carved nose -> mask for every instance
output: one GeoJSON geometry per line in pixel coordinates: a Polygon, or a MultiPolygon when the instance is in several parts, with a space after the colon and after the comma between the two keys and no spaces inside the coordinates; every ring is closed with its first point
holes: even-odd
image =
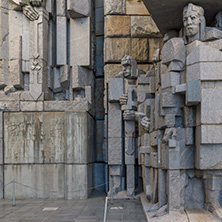
{"type": "Polygon", "coordinates": [[[192,24],[192,20],[189,16],[187,19],[187,23],[188,25],[192,24]]]}

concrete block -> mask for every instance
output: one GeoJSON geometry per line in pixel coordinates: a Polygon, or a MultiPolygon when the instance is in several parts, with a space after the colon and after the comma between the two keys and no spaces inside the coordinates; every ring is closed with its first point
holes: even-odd
{"type": "Polygon", "coordinates": [[[118,102],[120,98],[121,95],[124,94],[123,91],[123,79],[121,78],[112,78],[110,79],[109,88],[109,101],[112,102],[118,102]]]}
{"type": "Polygon", "coordinates": [[[150,155],[150,166],[154,168],[158,168],[158,153],[156,152],[151,152],[150,155]]]}
{"type": "Polygon", "coordinates": [[[20,111],[20,106],[19,101],[0,101],[0,111],[20,111]]]}
{"type": "Polygon", "coordinates": [[[65,198],[69,200],[78,199],[88,199],[92,191],[92,189],[88,189],[93,186],[93,164],[88,164],[90,165],[65,165],[65,178],[66,182],[65,187],[65,198]],[[77,181],[76,178],[80,178],[77,181]]]}
{"type": "Polygon", "coordinates": [[[185,70],[185,64],[183,62],[179,61],[173,61],[169,63],[168,67],[168,71],[171,72],[172,71],[176,72],[180,72],[184,70],[185,70]]]}
{"type": "MultiPolygon", "coordinates": [[[[131,16],[131,33],[132,37],[143,38],[151,38],[162,37],[162,36],[159,30],[156,25],[151,16],[131,16]]],[[[135,12],[134,14],[136,14],[135,12]]]]}
{"type": "Polygon", "coordinates": [[[11,85],[12,85],[17,88],[20,89],[22,89],[24,86],[23,78],[22,73],[22,61],[20,59],[17,59],[9,61],[9,65],[10,79],[11,85]]]}
{"type": "Polygon", "coordinates": [[[84,89],[85,86],[92,86],[93,80],[93,72],[90,70],[80,66],[76,65],[74,66],[72,66],[72,88],[77,90],[82,89],[84,89]]]}
{"type": "Polygon", "coordinates": [[[74,0],[68,0],[67,3],[67,8],[69,15],[72,19],[80,18],[90,16],[91,12],[91,0],[78,0],[72,1],[74,0]]]}
{"type": "Polygon", "coordinates": [[[168,73],[167,73],[161,76],[161,87],[162,89],[166,89],[166,88],[175,86],[180,84],[181,79],[180,77],[180,73],[178,72],[170,72],[168,73]]]}
{"type": "Polygon", "coordinates": [[[180,150],[178,146],[177,148],[171,149],[168,150],[168,164],[167,168],[171,170],[179,170],[180,168],[180,150]]]}
{"type": "Polygon", "coordinates": [[[141,137],[141,145],[144,146],[149,146],[149,134],[148,133],[144,133],[141,137]]]}
{"type": "Polygon", "coordinates": [[[187,66],[186,81],[202,80],[204,81],[211,80],[209,81],[216,80],[222,80],[221,74],[222,64],[219,62],[199,62],[201,63],[197,63],[187,66]]]}
{"type": "Polygon", "coordinates": [[[171,114],[173,115],[170,114],[166,114],[168,115],[165,115],[164,120],[165,126],[169,128],[174,127],[175,127],[176,121],[175,115],[171,114]]]}
{"type": "Polygon", "coordinates": [[[125,14],[126,9],[125,8],[125,1],[123,0],[105,0],[104,3],[104,11],[105,15],[112,14],[125,14]]]}
{"type": "Polygon", "coordinates": [[[201,144],[221,144],[222,142],[221,134],[222,132],[222,125],[202,125],[200,126],[201,134],[201,144]]]}
{"type": "Polygon", "coordinates": [[[90,26],[91,24],[90,19],[88,16],[87,18],[73,19],[70,20],[70,65],[72,66],[77,65],[89,67],[91,66],[91,30],[90,26]]]}
{"type": "Polygon", "coordinates": [[[4,164],[3,163],[4,153],[4,142],[3,138],[0,138],[0,165],[4,164]]]}
{"type": "Polygon", "coordinates": [[[162,63],[167,65],[171,62],[175,60],[178,61],[182,62],[184,65],[186,60],[185,55],[185,47],[184,42],[182,38],[173,38],[171,39],[165,43],[161,51],[162,59],[162,63]]]}
{"type": "Polygon", "coordinates": [[[183,107],[184,105],[184,100],[183,96],[179,95],[175,95],[174,93],[174,95],[170,93],[161,93],[160,100],[160,105],[162,108],[179,107],[183,107]]]}
{"type": "Polygon", "coordinates": [[[66,148],[66,156],[65,161],[66,163],[85,164],[93,162],[95,158],[94,155],[93,147],[92,145],[94,141],[93,136],[93,125],[94,127],[93,119],[88,113],[83,111],[81,112],[74,112],[70,111],[65,113],[66,122],[65,123],[66,148]]]}
{"type": "Polygon", "coordinates": [[[189,107],[185,106],[184,107],[184,123],[185,127],[195,127],[196,125],[196,108],[192,106],[189,107]]]}
{"type": "Polygon", "coordinates": [[[160,94],[156,94],[155,102],[154,106],[155,104],[154,110],[155,110],[154,114],[155,122],[155,130],[158,130],[159,128],[159,124],[160,110],[160,100],[161,96],[160,94]]]}
{"type": "Polygon", "coordinates": [[[157,146],[158,144],[158,131],[155,131],[149,134],[150,138],[149,136],[150,141],[150,145],[153,146],[157,146]]]}
{"type": "Polygon", "coordinates": [[[94,92],[96,93],[91,96],[95,97],[95,102],[96,114],[96,118],[99,119],[103,119],[105,114],[104,103],[104,80],[103,78],[99,79],[97,78],[95,82],[96,84],[96,85],[94,92]]]}
{"type": "Polygon", "coordinates": [[[198,80],[194,81],[187,81],[186,86],[186,104],[189,105],[193,105],[197,104],[201,102],[201,82],[198,80]]]}
{"type": "MultiPolygon", "coordinates": [[[[16,185],[15,188],[16,198],[20,199],[39,198],[64,198],[64,183],[65,185],[64,176],[64,165],[60,164],[40,164],[36,165],[5,165],[4,168],[5,175],[4,178],[4,186],[13,180],[19,183],[34,188],[29,190],[26,186],[16,185]]],[[[12,193],[9,185],[4,191],[4,197],[8,199],[8,198],[12,199],[12,193]]]]}
{"type": "Polygon", "coordinates": [[[222,92],[222,88],[216,87],[218,88],[209,88],[201,89],[201,104],[199,113],[200,117],[200,123],[207,124],[221,124],[222,122],[222,115],[221,111],[222,107],[222,101],[219,99],[222,92]]]}
{"type": "Polygon", "coordinates": [[[111,165],[121,165],[122,163],[123,155],[122,157],[123,153],[122,142],[122,138],[108,138],[108,164],[111,165]]]}
{"type": "Polygon", "coordinates": [[[91,106],[88,101],[83,100],[78,101],[79,100],[75,101],[44,101],[44,111],[77,111],[82,111],[84,110],[90,112],[91,108],[91,106]]]}
{"type": "Polygon", "coordinates": [[[168,170],[167,173],[167,177],[168,199],[168,211],[170,211],[179,210],[180,208],[180,174],[180,170],[168,170]]]}
{"type": "Polygon", "coordinates": [[[20,103],[20,107],[21,111],[43,111],[43,102],[41,101],[36,102],[32,101],[34,102],[29,101],[25,102],[27,101],[21,101],[20,103]]]}
{"type": "Polygon", "coordinates": [[[222,160],[221,162],[222,154],[222,148],[220,144],[206,144],[202,145],[198,142],[197,144],[195,156],[195,166],[197,169],[206,170],[221,170],[222,168],[222,160]]]}
{"type": "Polygon", "coordinates": [[[174,91],[176,93],[180,93],[184,94],[186,91],[186,84],[182,84],[175,86],[174,91]]]}
{"type": "MultiPolygon", "coordinates": [[[[65,65],[67,64],[67,54],[68,50],[67,35],[67,19],[64,15],[64,17],[60,16],[57,16],[56,19],[56,36],[57,46],[56,50],[57,54],[56,56],[57,60],[57,62],[56,62],[58,66],[65,65]]],[[[58,1],[62,3],[62,2],[66,2],[64,1],[58,1]]]]}
{"type": "Polygon", "coordinates": [[[217,49],[213,47],[208,46],[204,44],[201,44],[194,48],[191,53],[187,56],[187,65],[191,65],[196,63],[209,62],[221,62],[222,60],[222,52],[221,52],[217,49]]]}
{"type": "Polygon", "coordinates": [[[221,190],[222,188],[222,177],[220,176],[212,176],[209,178],[207,178],[207,188],[213,191],[217,190],[221,190]]]}
{"type": "Polygon", "coordinates": [[[146,167],[150,167],[151,166],[150,159],[150,154],[145,154],[145,157],[144,164],[146,167]]]}
{"type": "Polygon", "coordinates": [[[140,154],[150,154],[152,149],[150,146],[141,146],[140,149],[140,154]]]}
{"type": "Polygon", "coordinates": [[[60,82],[61,86],[65,88],[65,89],[69,89],[70,83],[70,70],[68,65],[63,65],[65,66],[61,66],[60,69],[60,82]]]}
{"type": "Polygon", "coordinates": [[[118,138],[122,137],[122,114],[121,110],[109,110],[108,115],[108,137],[120,137],[118,138]]]}
{"type": "Polygon", "coordinates": [[[128,16],[106,16],[105,19],[105,24],[106,22],[105,29],[105,37],[123,36],[129,36],[130,34],[130,24],[131,18],[128,16]]]}
{"type": "Polygon", "coordinates": [[[106,64],[104,67],[104,73],[105,83],[105,87],[109,88],[107,86],[111,78],[115,78],[115,77],[118,73],[122,71],[122,65],[118,64],[106,64]]]}
{"type": "Polygon", "coordinates": [[[121,176],[122,174],[122,166],[110,166],[110,175],[113,176],[121,176]]]}

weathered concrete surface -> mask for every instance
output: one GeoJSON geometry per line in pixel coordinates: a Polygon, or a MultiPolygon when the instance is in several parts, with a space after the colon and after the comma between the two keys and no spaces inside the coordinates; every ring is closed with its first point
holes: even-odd
{"type": "Polygon", "coordinates": [[[4,162],[8,164],[25,163],[59,163],[64,162],[65,143],[64,142],[64,120],[65,114],[61,112],[54,113],[46,112],[31,112],[15,113],[4,113],[4,162]]]}
{"type": "MultiPolygon", "coordinates": [[[[60,198],[64,197],[64,164],[39,164],[37,165],[5,165],[4,168],[5,177],[4,180],[4,185],[6,185],[12,181],[12,180],[16,180],[15,188],[16,198],[39,198],[60,197],[60,198]]],[[[5,198],[12,198],[12,188],[9,184],[4,190],[4,194],[5,198]]]]}

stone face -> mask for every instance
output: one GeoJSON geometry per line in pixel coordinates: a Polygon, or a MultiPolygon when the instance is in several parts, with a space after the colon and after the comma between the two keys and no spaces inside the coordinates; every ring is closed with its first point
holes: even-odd
{"type": "Polygon", "coordinates": [[[129,36],[130,34],[130,17],[128,16],[106,16],[105,36],[107,37],[116,36],[129,36]]]}
{"type": "Polygon", "coordinates": [[[105,62],[117,62],[121,60],[124,56],[129,54],[130,52],[130,39],[128,38],[106,38],[105,41],[105,49],[104,47],[105,59],[104,57],[105,62]]]}
{"type": "Polygon", "coordinates": [[[151,16],[132,16],[131,19],[131,33],[132,37],[136,37],[149,38],[161,37],[161,35],[158,29],[151,16]]]}

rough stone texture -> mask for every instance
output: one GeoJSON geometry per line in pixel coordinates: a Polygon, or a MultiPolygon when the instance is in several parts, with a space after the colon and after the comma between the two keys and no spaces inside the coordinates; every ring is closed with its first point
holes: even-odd
{"type": "Polygon", "coordinates": [[[122,71],[122,66],[119,64],[106,64],[104,68],[105,78],[104,83],[106,88],[106,84],[109,82],[110,78],[115,78],[115,75],[122,71]]]}
{"type": "Polygon", "coordinates": [[[158,29],[151,16],[132,16],[131,19],[131,33],[132,37],[136,37],[149,38],[161,37],[161,34],[158,29]]]}
{"type": "Polygon", "coordinates": [[[149,54],[149,48],[148,39],[133,38],[132,41],[132,57],[138,61],[139,62],[147,62],[149,54]]]}
{"type": "Polygon", "coordinates": [[[126,55],[130,54],[130,39],[128,38],[106,38],[105,41],[104,51],[105,55],[103,56],[105,56],[104,61],[105,59],[105,63],[110,62],[118,62],[126,55]]]}
{"type": "Polygon", "coordinates": [[[131,15],[131,14],[133,15],[137,14],[135,15],[149,15],[149,13],[143,2],[144,1],[132,0],[126,0],[126,14],[131,15]]]}
{"type": "Polygon", "coordinates": [[[105,15],[112,14],[124,14],[125,12],[125,1],[123,0],[105,0],[104,3],[104,11],[105,15]]]}
{"type": "Polygon", "coordinates": [[[150,38],[148,39],[149,43],[149,60],[147,61],[152,62],[152,58],[157,49],[162,48],[163,42],[164,41],[160,38],[150,38]]]}
{"type": "Polygon", "coordinates": [[[131,20],[129,16],[106,16],[105,25],[106,23],[105,30],[105,37],[120,36],[129,36],[130,34],[130,22],[131,20]]]}

